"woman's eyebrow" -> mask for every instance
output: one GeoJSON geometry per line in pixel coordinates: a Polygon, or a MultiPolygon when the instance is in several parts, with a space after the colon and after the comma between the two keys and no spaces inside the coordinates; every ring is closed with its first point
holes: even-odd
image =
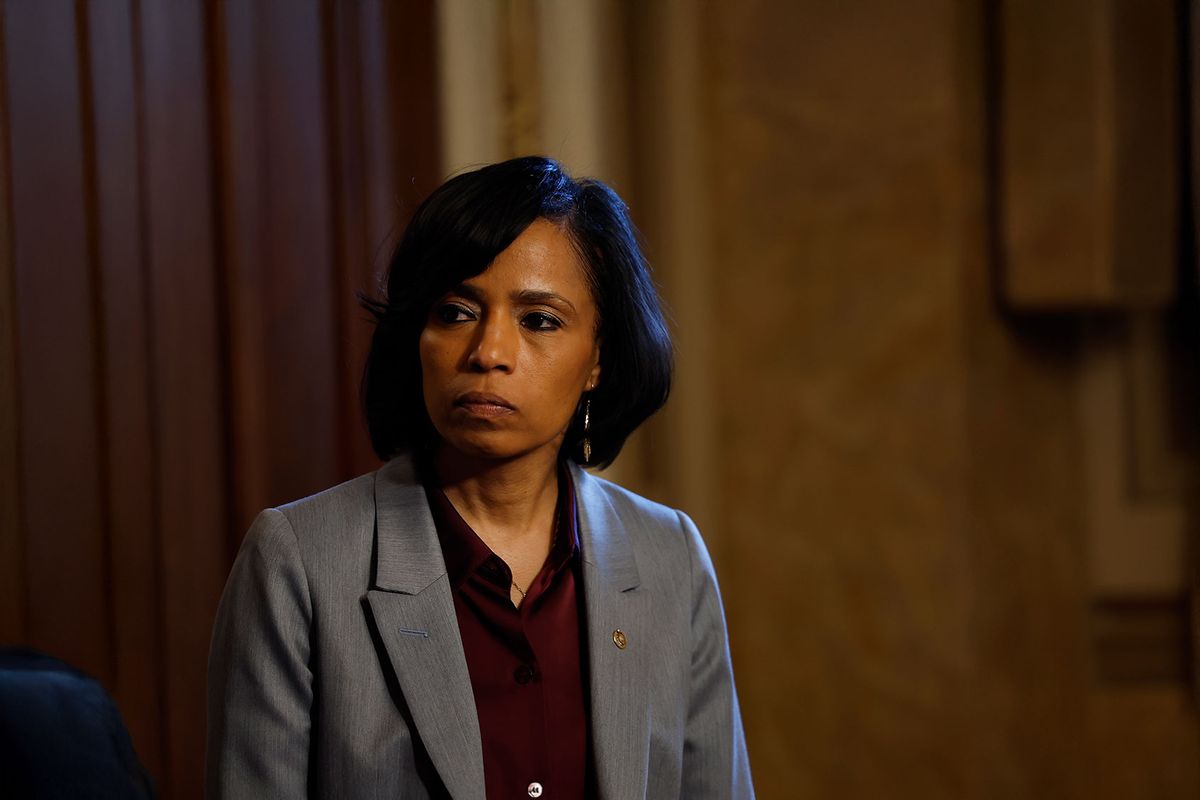
{"type": "MultiPolygon", "coordinates": [[[[549,290],[525,289],[514,291],[510,296],[514,303],[522,305],[549,304],[561,304],[569,308],[572,312],[577,313],[575,305],[565,297],[549,290]]],[[[486,299],[483,291],[468,283],[461,283],[449,293],[458,295],[483,305],[486,299]]]]}
{"type": "Polygon", "coordinates": [[[573,303],[561,295],[550,291],[526,289],[515,292],[512,295],[513,300],[519,304],[528,305],[550,303],[548,304],[560,303],[566,306],[573,312],[577,311],[573,303]]]}

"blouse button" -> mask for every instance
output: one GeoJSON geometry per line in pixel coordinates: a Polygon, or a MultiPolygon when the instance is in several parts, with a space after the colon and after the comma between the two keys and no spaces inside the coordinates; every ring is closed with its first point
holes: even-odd
{"type": "Polygon", "coordinates": [[[529,683],[534,677],[534,671],[533,667],[527,664],[522,664],[515,669],[514,673],[514,677],[517,683],[524,685],[529,683]]]}
{"type": "Polygon", "coordinates": [[[531,782],[527,788],[528,797],[535,798],[541,797],[543,793],[543,788],[541,784],[537,782],[531,782]]]}

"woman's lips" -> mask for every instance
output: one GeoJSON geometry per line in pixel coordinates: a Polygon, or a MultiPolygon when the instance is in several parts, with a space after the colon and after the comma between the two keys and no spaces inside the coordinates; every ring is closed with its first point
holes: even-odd
{"type": "Polygon", "coordinates": [[[471,392],[463,395],[456,399],[455,405],[476,416],[487,417],[496,417],[514,412],[515,408],[511,403],[501,396],[485,393],[471,392]]]}

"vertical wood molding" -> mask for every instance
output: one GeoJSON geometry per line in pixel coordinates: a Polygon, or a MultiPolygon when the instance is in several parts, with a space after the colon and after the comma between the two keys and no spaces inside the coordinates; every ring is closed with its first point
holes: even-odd
{"type": "Polygon", "coordinates": [[[435,0],[414,0],[404,5],[382,2],[383,60],[377,65],[372,63],[363,83],[368,97],[376,98],[364,114],[374,179],[368,184],[371,225],[368,229],[368,242],[376,254],[388,236],[398,239],[403,226],[421,201],[447,177],[442,169],[440,120],[443,98],[438,89],[437,25],[435,0]]]}
{"type": "Polygon", "coordinates": [[[235,528],[242,531],[262,508],[281,504],[335,484],[341,472],[339,366],[337,282],[333,265],[335,240],[327,115],[333,111],[327,92],[325,19],[318,3],[263,3],[227,8],[223,30],[227,62],[216,91],[222,148],[218,182],[222,200],[223,272],[232,373],[230,387],[235,528]]]}
{"type": "Polygon", "coordinates": [[[1112,195],[1107,208],[1107,245],[1112,251],[1112,271],[1120,305],[1126,308],[1163,305],[1176,297],[1180,228],[1183,223],[1180,202],[1181,140],[1180,91],[1183,61],[1179,50],[1181,14],[1178,0],[1111,0],[1111,70],[1105,75],[1111,96],[1112,156],[1112,195]]]}
{"type": "Polygon", "coordinates": [[[226,279],[223,283],[229,358],[228,422],[230,429],[230,465],[232,554],[255,513],[270,504],[270,459],[267,442],[269,422],[268,397],[267,329],[269,315],[260,304],[267,284],[265,274],[267,259],[260,211],[266,178],[260,157],[262,88],[259,51],[262,2],[214,4],[210,9],[211,26],[217,41],[212,69],[216,147],[215,182],[219,196],[220,250],[226,279]]]}
{"type": "Polygon", "coordinates": [[[1018,0],[1005,0],[998,16],[1002,74],[1000,131],[1001,239],[1003,244],[1002,283],[1006,299],[1018,309],[1160,307],[1172,297],[1177,254],[1178,76],[1176,4],[1168,0],[1145,2],[1070,0],[1050,4],[1018,0]]]}
{"type": "Polygon", "coordinates": [[[1181,506],[1200,488],[1200,418],[1195,413],[1200,394],[1200,298],[1196,297],[1187,306],[1164,313],[1143,312],[1128,314],[1129,338],[1125,361],[1126,422],[1131,449],[1128,491],[1133,500],[1143,503],[1168,503],[1181,506]]]}
{"type": "Polygon", "coordinates": [[[106,440],[103,487],[107,497],[115,669],[111,688],[143,763],[156,775],[162,770],[161,687],[161,641],[158,615],[157,554],[155,519],[153,448],[145,265],[141,257],[141,197],[138,177],[140,148],[136,87],[133,9],[127,0],[85,6],[89,48],[93,122],[90,164],[95,172],[96,278],[99,286],[104,370],[103,382],[106,440]]]}
{"type": "MultiPolygon", "coordinates": [[[[502,27],[500,42],[502,86],[502,102],[501,129],[502,149],[506,157],[545,153],[542,119],[544,111],[543,99],[539,90],[542,84],[541,62],[538,51],[541,40],[539,11],[550,6],[559,7],[563,4],[538,3],[534,0],[502,0],[502,27]]],[[[576,44],[586,41],[587,36],[576,36],[576,44]]],[[[582,4],[577,2],[568,5],[575,7],[582,4]]]]}
{"type": "MultiPolygon", "coordinates": [[[[1187,125],[1191,140],[1186,143],[1190,157],[1189,187],[1185,195],[1191,201],[1191,218],[1183,223],[1191,226],[1192,264],[1188,265],[1194,286],[1200,284],[1200,0],[1189,0],[1185,17],[1190,25],[1184,33],[1185,51],[1184,62],[1188,70],[1187,125]]],[[[1193,700],[1200,706],[1200,524],[1193,524],[1186,543],[1188,559],[1187,568],[1190,622],[1191,692],[1193,700]]],[[[1200,502],[1189,503],[1194,515],[1200,516],[1200,502]]]]}
{"type": "MultiPolygon", "coordinates": [[[[261,165],[264,189],[258,210],[264,245],[264,294],[254,299],[260,315],[267,314],[265,352],[271,380],[266,384],[268,452],[272,454],[268,503],[275,506],[319,491],[339,482],[340,447],[335,437],[339,430],[337,309],[342,298],[335,298],[334,240],[330,224],[335,210],[331,198],[333,172],[329,162],[327,116],[334,112],[326,81],[321,8],[320,0],[278,0],[263,4],[257,51],[262,91],[257,159],[261,165]]],[[[231,287],[236,286],[236,275],[230,274],[231,287]]]]}
{"type": "Polygon", "coordinates": [[[1130,355],[1131,326],[1096,323],[1082,326],[1078,385],[1076,391],[1082,455],[1080,476],[1085,484],[1089,589],[1096,596],[1166,595],[1177,594],[1182,590],[1187,519],[1185,509],[1178,503],[1139,502],[1134,493],[1137,442],[1132,441],[1135,425],[1127,365],[1130,355]]]}
{"type": "Polygon", "coordinates": [[[27,636],[27,611],[25,577],[24,526],[21,512],[19,371],[16,315],[17,311],[12,224],[9,126],[11,117],[7,86],[8,58],[7,31],[4,10],[0,7],[0,642],[23,642],[27,636]]]}
{"type": "Polygon", "coordinates": [[[5,9],[14,256],[20,369],[21,457],[30,643],[108,682],[112,673],[106,578],[107,556],[100,474],[104,463],[96,404],[98,370],[93,343],[96,330],[93,281],[90,267],[83,153],[78,27],[73,7],[65,3],[6,4],[5,9]],[[64,487],[70,487],[70,502],[63,502],[64,487]]]}
{"type": "Polygon", "coordinates": [[[340,414],[339,439],[344,475],[362,474],[379,464],[370,444],[360,405],[360,384],[373,329],[369,314],[358,304],[358,294],[380,295],[392,251],[415,208],[441,180],[437,126],[438,113],[434,27],[435,7],[431,0],[400,5],[383,2],[334,5],[328,25],[329,167],[332,175],[335,252],[335,302],[339,335],[340,414]]]}
{"type": "Polygon", "coordinates": [[[161,558],[158,571],[165,655],[166,765],[164,780],[167,791],[190,794],[203,773],[206,663],[212,620],[228,567],[225,532],[229,524],[226,488],[226,438],[216,265],[209,93],[206,79],[204,18],[200,2],[147,2],[140,5],[143,112],[145,230],[149,296],[157,474],[155,483],[160,492],[158,527],[161,558]]]}
{"type": "Polygon", "coordinates": [[[437,0],[438,75],[442,163],[444,176],[503,159],[506,155],[503,145],[503,82],[501,40],[503,33],[502,4],[492,2],[478,3],[471,0],[437,0]]]}
{"type": "MultiPolygon", "coordinates": [[[[325,95],[327,99],[327,156],[333,210],[330,229],[334,254],[335,318],[339,336],[338,385],[340,462],[343,474],[363,472],[372,459],[364,426],[353,424],[359,417],[359,381],[371,331],[366,321],[367,314],[357,308],[356,293],[377,294],[365,235],[370,223],[366,216],[366,164],[372,161],[362,119],[366,111],[367,75],[377,76],[382,56],[380,42],[384,37],[377,4],[366,3],[356,6],[337,4],[325,7],[324,38],[325,95]]],[[[372,95],[370,108],[378,108],[382,99],[372,95]]]]}
{"type": "Polygon", "coordinates": [[[634,54],[631,39],[633,32],[631,4],[584,0],[571,3],[538,3],[538,52],[540,61],[538,78],[541,113],[541,149],[563,162],[576,176],[595,176],[612,185],[636,211],[638,200],[633,174],[634,138],[642,132],[642,125],[634,126],[630,113],[639,87],[632,77],[647,78],[632,62],[634,54]]]}
{"type": "MultiPolygon", "coordinates": [[[[1081,731],[1087,720],[1091,661],[1083,626],[1089,599],[1083,437],[1078,421],[1077,392],[1078,336],[1073,320],[1016,319],[999,311],[993,281],[1001,254],[994,246],[1003,232],[994,214],[997,197],[1007,201],[1009,188],[993,183],[998,109],[986,83],[991,57],[988,40],[994,31],[990,5],[976,0],[958,12],[960,43],[954,79],[959,131],[953,225],[961,300],[960,317],[965,435],[960,444],[963,469],[960,533],[967,545],[966,561],[968,672],[959,688],[969,735],[964,754],[971,797],[1041,796],[1087,797],[1088,753],[1081,731]]],[[[1046,14],[1070,13],[1058,6],[1046,14]]]]}
{"type": "Polygon", "coordinates": [[[640,75],[634,118],[641,121],[637,128],[637,190],[656,271],[674,327],[677,364],[671,399],[657,425],[662,440],[654,444],[659,460],[650,463],[650,473],[670,503],[684,508],[696,520],[714,553],[720,558],[723,531],[717,450],[717,417],[713,329],[716,308],[713,295],[712,187],[708,181],[712,171],[706,131],[710,130],[709,87],[705,85],[703,53],[709,52],[705,28],[709,19],[694,0],[672,0],[639,8],[632,23],[638,38],[636,75],[640,75]]]}
{"type": "Polygon", "coordinates": [[[605,35],[604,17],[611,17],[616,4],[603,4],[594,0],[580,0],[572,3],[541,2],[537,4],[539,37],[535,45],[539,58],[537,82],[541,112],[540,144],[544,150],[560,160],[575,174],[595,176],[610,182],[614,164],[625,154],[613,152],[606,137],[608,112],[603,89],[605,82],[603,51],[617,45],[605,35]]]}

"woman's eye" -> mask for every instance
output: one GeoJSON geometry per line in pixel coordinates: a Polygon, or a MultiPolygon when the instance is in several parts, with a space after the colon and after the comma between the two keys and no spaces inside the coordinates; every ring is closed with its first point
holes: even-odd
{"type": "Polygon", "coordinates": [[[522,318],[522,323],[526,328],[536,331],[547,331],[559,329],[562,323],[556,318],[548,314],[540,312],[533,312],[526,315],[522,318]]]}
{"type": "Polygon", "coordinates": [[[445,324],[468,321],[474,317],[469,309],[457,304],[450,303],[441,306],[435,309],[434,316],[441,322],[445,324]]]}

